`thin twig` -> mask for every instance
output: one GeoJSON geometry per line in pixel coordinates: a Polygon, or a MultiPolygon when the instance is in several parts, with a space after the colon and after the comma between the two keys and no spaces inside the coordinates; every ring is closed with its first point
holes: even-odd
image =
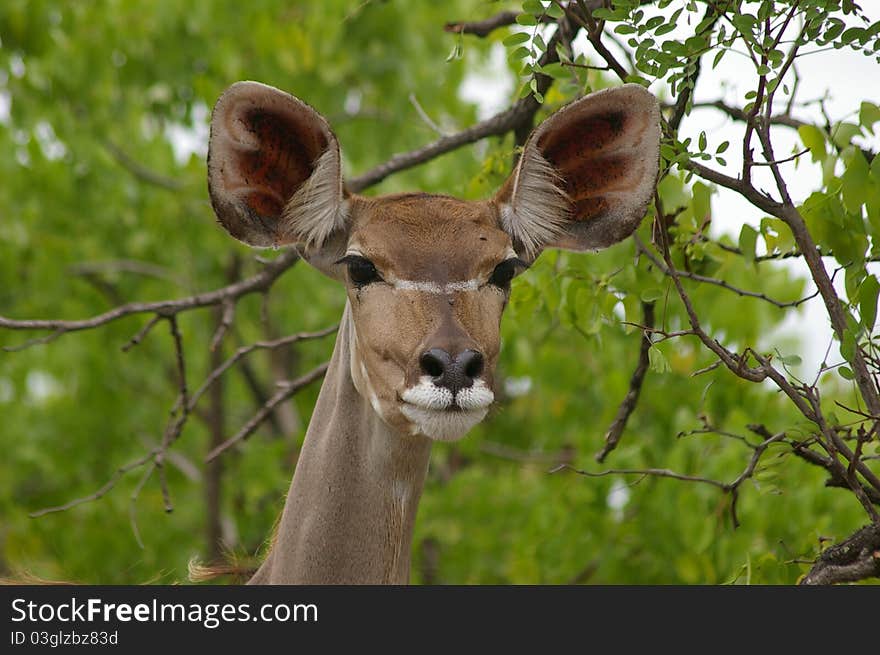
{"type": "MultiPolygon", "coordinates": [[[[541,106],[534,94],[530,93],[506,110],[459,132],[444,136],[435,141],[413,151],[395,154],[386,161],[363,174],[346,181],[346,188],[351,192],[357,193],[380,182],[392,174],[419,165],[460,147],[493,136],[499,136],[531,124],[533,117],[541,106]]],[[[559,61],[556,44],[560,42],[562,29],[558,29],[549,40],[546,50],[539,60],[538,65],[543,66],[559,61]]],[[[548,75],[536,75],[538,92],[543,95],[549,88],[553,80],[548,75]]]]}
{"type": "MultiPolygon", "coordinates": [[[[734,286],[721,279],[713,278],[677,269],[673,272],[679,277],[688,279],[721,287],[742,297],[751,297],[765,301],[779,308],[787,308],[796,307],[818,296],[818,290],[811,295],[792,301],[780,301],[772,298],[761,292],[756,292],[743,289],[734,286]]],[[[672,275],[671,269],[645,247],[642,243],[638,250],[650,259],[655,266],[668,276],[672,275]]]]}
{"type": "Polygon", "coordinates": [[[234,319],[236,305],[234,301],[230,300],[226,300],[223,304],[223,308],[222,315],[210,344],[210,352],[216,350],[221,344],[223,339],[234,319]]]}
{"type": "Polygon", "coordinates": [[[290,398],[302,388],[323,376],[327,369],[329,363],[324,363],[295,380],[285,383],[235,435],[210,451],[205,458],[205,462],[209,462],[233,446],[249,437],[278,405],[290,398]]]}
{"type": "Polygon", "coordinates": [[[149,262],[125,259],[85,262],[72,265],[68,269],[72,275],[81,275],[86,276],[122,272],[146,276],[171,282],[179,286],[185,286],[184,281],[168,269],[149,262]]]}
{"type": "Polygon", "coordinates": [[[595,459],[601,463],[617,446],[622,436],[629,418],[635,409],[649,364],[649,353],[652,343],[650,336],[650,331],[654,326],[654,304],[650,302],[642,302],[643,318],[645,329],[642,334],[637,365],[631,377],[628,390],[620,404],[617,412],[604,437],[604,445],[601,451],[596,454],[595,459]]]}
{"type": "Polygon", "coordinates": [[[427,126],[431,128],[434,132],[441,136],[445,136],[447,133],[435,123],[427,113],[419,102],[415,94],[411,92],[408,97],[411,104],[412,104],[419,116],[427,126]]]}
{"type": "Polygon", "coordinates": [[[307,340],[322,338],[337,331],[338,324],[318,331],[298,333],[270,341],[260,341],[241,347],[231,356],[209,374],[203,383],[193,395],[190,403],[192,409],[198,401],[211,385],[231,367],[255,350],[260,349],[274,349],[307,340]]]}
{"type": "Polygon", "coordinates": [[[641,469],[608,469],[597,472],[592,472],[578,469],[568,464],[561,464],[547,471],[551,474],[566,470],[588,477],[605,477],[611,475],[636,475],[646,477],[664,477],[684,481],[709,484],[724,490],[726,485],[722,482],[713,479],[682,474],[668,469],[653,468],[641,469]]]}
{"type": "Polygon", "coordinates": [[[115,471],[104,485],[94,492],[88,495],[67,502],[63,504],[42,509],[29,513],[29,517],[36,518],[47,514],[64,511],[85,503],[100,499],[115,487],[116,483],[127,473],[144,465],[152,459],[158,451],[157,447],[134,461],[122,466],[115,471]]]}
{"type": "Polygon", "coordinates": [[[103,139],[102,144],[107,151],[117,162],[137,179],[151,185],[171,191],[180,191],[184,186],[179,180],[161,175],[149,169],[145,166],[136,161],[119,146],[108,139],[103,139]]]}
{"type": "Polygon", "coordinates": [[[150,319],[128,342],[121,347],[122,352],[126,352],[135,346],[139,345],[156,324],[160,322],[163,318],[162,316],[157,314],[150,319]]]}

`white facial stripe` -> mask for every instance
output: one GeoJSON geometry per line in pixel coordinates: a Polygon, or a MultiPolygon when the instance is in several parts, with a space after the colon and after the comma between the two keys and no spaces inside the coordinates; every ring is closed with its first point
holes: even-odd
{"type": "Polygon", "coordinates": [[[396,290],[413,291],[443,295],[447,295],[453,293],[468,291],[475,291],[479,289],[483,281],[478,279],[472,279],[465,281],[460,281],[449,283],[442,285],[429,281],[394,280],[391,284],[396,290]]]}

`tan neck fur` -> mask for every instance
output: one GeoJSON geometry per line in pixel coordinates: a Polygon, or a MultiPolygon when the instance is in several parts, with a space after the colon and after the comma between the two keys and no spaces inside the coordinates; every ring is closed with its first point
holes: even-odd
{"type": "Polygon", "coordinates": [[[351,377],[350,346],[353,330],[350,306],[346,304],[331,362],[318,398],[283,511],[275,540],[265,561],[251,580],[250,584],[406,584],[409,578],[411,541],[415,518],[428,467],[431,443],[427,438],[392,431],[355,389],[351,377]]]}

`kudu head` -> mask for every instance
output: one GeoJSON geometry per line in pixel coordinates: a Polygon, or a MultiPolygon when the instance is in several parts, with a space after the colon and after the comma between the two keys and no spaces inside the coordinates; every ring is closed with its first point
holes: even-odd
{"type": "Polygon", "coordinates": [[[326,120],[309,106],[289,94],[255,82],[239,82],[228,89],[217,102],[212,118],[208,165],[209,192],[220,224],[234,237],[255,247],[295,245],[310,264],[346,285],[351,313],[351,376],[357,391],[393,429],[438,440],[457,440],[485,416],[493,399],[494,372],[500,348],[500,319],[509,297],[511,280],[547,248],[598,250],[626,238],[638,227],[654,191],[658,171],[659,111],[655,97],[636,84],[594,93],[559,110],[534,130],[524,147],[515,170],[493,198],[477,202],[421,193],[366,197],[347,192],[342,177],[339,144],[326,120]]]}

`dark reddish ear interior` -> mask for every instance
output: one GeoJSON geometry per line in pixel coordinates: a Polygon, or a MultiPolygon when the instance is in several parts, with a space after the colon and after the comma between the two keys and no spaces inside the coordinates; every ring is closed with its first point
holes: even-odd
{"type": "Polygon", "coordinates": [[[616,152],[614,146],[627,133],[628,125],[638,119],[619,108],[609,108],[602,112],[581,116],[574,110],[561,115],[551,130],[545,131],[537,141],[537,148],[554,168],[559,171],[563,189],[572,203],[571,220],[582,222],[595,218],[608,208],[608,202],[603,194],[623,187],[632,173],[629,158],[624,153],[616,152]]]}
{"type": "Polygon", "coordinates": [[[639,85],[626,85],[589,95],[561,109],[537,127],[524,147],[518,168],[495,198],[506,212],[509,230],[527,243],[531,235],[537,247],[557,247],[578,250],[603,248],[630,235],[638,226],[652,197],[657,176],[659,159],[659,108],[655,97],[639,85]],[[553,195],[540,187],[549,183],[564,193],[566,203],[562,215],[541,214],[553,195]]]}
{"type": "Polygon", "coordinates": [[[228,89],[217,102],[212,119],[208,158],[209,190],[215,212],[220,222],[233,237],[255,246],[279,245],[290,240],[291,230],[282,217],[290,200],[306,183],[314,172],[317,160],[331,148],[335,153],[338,173],[338,145],[327,122],[310,107],[296,98],[279,90],[254,82],[239,82],[228,89]]]}

